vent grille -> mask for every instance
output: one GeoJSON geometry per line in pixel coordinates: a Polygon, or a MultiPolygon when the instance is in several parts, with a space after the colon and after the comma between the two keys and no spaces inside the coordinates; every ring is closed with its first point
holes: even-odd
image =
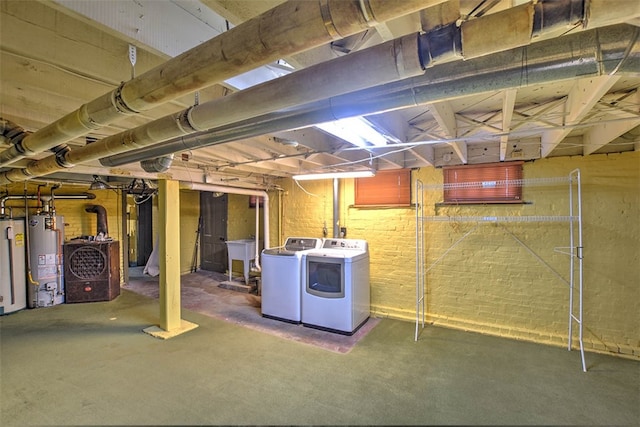
{"type": "Polygon", "coordinates": [[[87,280],[88,279],[92,279],[103,274],[108,264],[105,254],[96,248],[89,246],[84,246],[73,251],[68,262],[68,266],[71,273],[78,278],[87,280]]]}

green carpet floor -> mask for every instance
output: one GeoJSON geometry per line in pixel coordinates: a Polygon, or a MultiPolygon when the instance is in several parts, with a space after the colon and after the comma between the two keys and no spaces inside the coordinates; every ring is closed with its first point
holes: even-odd
{"type": "Polygon", "coordinates": [[[311,424],[315,425],[358,424],[410,425],[449,424],[640,425],[640,362],[587,353],[588,373],[581,372],[579,352],[428,326],[417,343],[413,341],[413,324],[384,319],[348,354],[341,354],[264,333],[185,310],[182,317],[201,326],[193,331],[163,342],[140,331],[158,322],[158,301],[126,290],[115,301],[86,304],[68,304],[45,309],[27,310],[0,317],[0,390],[0,426],[48,425],[114,425],[311,424]]]}

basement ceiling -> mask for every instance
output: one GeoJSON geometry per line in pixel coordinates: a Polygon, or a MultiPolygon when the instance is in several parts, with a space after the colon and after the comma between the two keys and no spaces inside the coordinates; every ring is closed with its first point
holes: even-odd
{"type": "MultiPolygon", "coordinates": [[[[32,179],[60,179],[83,182],[95,174],[113,178],[164,178],[266,188],[278,178],[303,173],[373,169],[379,170],[496,162],[631,151],[640,149],[640,40],[640,4],[635,1],[563,0],[554,9],[542,0],[534,3],[512,0],[424,0],[424,10],[381,22],[366,14],[375,1],[352,1],[356,9],[364,7],[365,30],[343,38],[333,33],[333,41],[293,54],[284,54],[277,60],[205,87],[69,139],[70,152],[195,106],[219,102],[206,123],[218,123],[213,128],[200,129],[181,147],[171,145],[174,158],[167,171],[147,172],[135,161],[123,163],[122,156],[83,161],[32,179]],[[378,71],[375,47],[402,37],[402,46],[407,46],[422,33],[420,55],[426,70],[404,77],[406,63],[397,64],[398,76],[392,79],[378,71]],[[359,115],[387,138],[386,146],[356,146],[313,126],[330,117],[344,117],[359,115]],[[303,70],[310,74],[303,97],[289,96],[296,86],[284,80],[303,70]],[[347,69],[358,54],[373,65],[346,74],[330,70],[347,69]]],[[[195,47],[232,29],[241,31],[244,22],[279,7],[283,1],[163,0],[59,0],[55,1],[3,1],[0,5],[0,114],[4,135],[0,140],[0,153],[9,149],[16,140],[10,130],[14,124],[33,134],[102,95],[195,47]]],[[[53,156],[50,150],[27,154],[0,167],[0,174],[31,167],[53,156]]],[[[313,1],[324,18],[331,13],[332,1],[313,1]]],[[[149,151],[137,157],[155,158],[168,152],[149,151]]],[[[293,41],[306,28],[292,28],[289,36],[293,41]]],[[[392,53],[408,63],[405,50],[392,53]]],[[[171,146],[159,139],[153,147],[171,146]]]]}

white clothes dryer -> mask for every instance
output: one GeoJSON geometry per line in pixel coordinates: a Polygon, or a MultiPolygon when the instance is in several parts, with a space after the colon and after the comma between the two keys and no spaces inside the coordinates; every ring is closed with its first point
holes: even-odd
{"type": "Polygon", "coordinates": [[[352,335],[367,321],[370,315],[370,274],[368,244],[365,240],[351,239],[325,239],[322,249],[306,252],[303,257],[302,268],[303,291],[302,296],[302,322],[304,326],[331,331],[347,335],[352,335]]]}
{"type": "Polygon", "coordinates": [[[266,249],[262,253],[262,277],[261,306],[262,316],[292,323],[301,323],[301,275],[302,255],[308,251],[321,248],[323,239],[317,238],[310,238],[288,237],[283,247],[266,249]]]}

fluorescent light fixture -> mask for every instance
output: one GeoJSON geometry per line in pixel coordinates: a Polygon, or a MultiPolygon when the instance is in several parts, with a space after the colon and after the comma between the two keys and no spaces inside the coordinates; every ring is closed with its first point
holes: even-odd
{"type": "Polygon", "coordinates": [[[374,129],[363,117],[351,117],[335,121],[318,124],[314,126],[357,146],[365,148],[371,146],[384,146],[388,143],[387,138],[374,129]]]}
{"type": "Polygon", "coordinates": [[[374,171],[348,171],[346,172],[334,172],[324,173],[310,174],[296,175],[292,177],[295,180],[317,180],[322,179],[345,178],[363,178],[376,176],[374,171]]]}

